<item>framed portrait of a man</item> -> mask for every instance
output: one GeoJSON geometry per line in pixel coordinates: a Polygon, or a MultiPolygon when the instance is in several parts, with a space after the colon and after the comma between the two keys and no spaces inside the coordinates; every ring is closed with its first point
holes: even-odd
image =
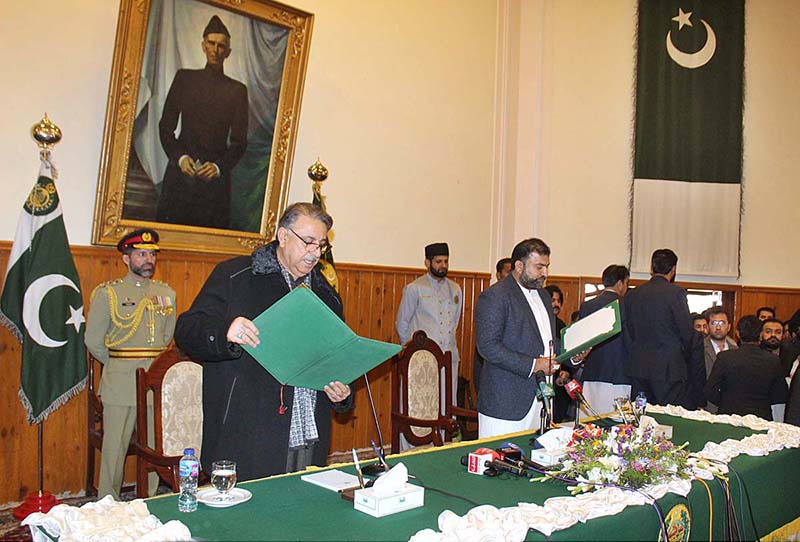
{"type": "Polygon", "coordinates": [[[162,246],[183,250],[246,253],[274,236],[276,218],[285,206],[314,15],[270,0],[122,0],[114,55],[97,192],[92,242],[113,245],[125,232],[142,227],[158,227],[162,246]]]}

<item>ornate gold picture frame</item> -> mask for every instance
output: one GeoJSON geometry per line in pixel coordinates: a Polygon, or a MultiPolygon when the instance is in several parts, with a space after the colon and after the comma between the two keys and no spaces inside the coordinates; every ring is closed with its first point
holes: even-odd
{"type": "Polygon", "coordinates": [[[314,15],[270,0],[121,0],[101,155],[92,234],[93,244],[115,245],[125,233],[141,227],[158,229],[161,248],[220,253],[247,253],[275,237],[276,221],[286,204],[314,15]]]}

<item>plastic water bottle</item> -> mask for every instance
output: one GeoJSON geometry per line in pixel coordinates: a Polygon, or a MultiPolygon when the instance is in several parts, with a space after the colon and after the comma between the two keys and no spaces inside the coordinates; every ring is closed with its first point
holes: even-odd
{"type": "Polygon", "coordinates": [[[647,398],[645,392],[640,391],[637,396],[635,400],[635,405],[637,412],[639,416],[643,416],[645,414],[647,405],[647,398]]]}
{"type": "Polygon", "coordinates": [[[197,499],[197,490],[199,471],[199,462],[195,454],[194,448],[186,448],[182,457],[179,463],[179,472],[180,494],[178,501],[178,510],[181,512],[195,512],[198,506],[197,499]]]}

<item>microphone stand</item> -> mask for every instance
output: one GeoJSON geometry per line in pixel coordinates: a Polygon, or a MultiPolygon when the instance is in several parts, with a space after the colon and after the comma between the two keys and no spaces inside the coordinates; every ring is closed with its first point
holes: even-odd
{"type": "Polygon", "coordinates": [[[369,381],[366,372],[363,376],[365,382],[366,388],[375,426],[378,436],[379,444],[380,448],[378,450],[378,463],[372,463],[362,467],[362,473],[371,476],[378,476],[388,471],[389,467],[383,458],[384,450],[384,443],[374,402],[369,381]]]}
{"type": "MultiPolygon", "coordinates": [[[[547,410],[543,405],[540,411],[540,423],[539,434],[544,435],[550,425],[550,420],[547,410]]],[[[543,396],[542,399],[542,403],[548,399],[543,396]]]]}

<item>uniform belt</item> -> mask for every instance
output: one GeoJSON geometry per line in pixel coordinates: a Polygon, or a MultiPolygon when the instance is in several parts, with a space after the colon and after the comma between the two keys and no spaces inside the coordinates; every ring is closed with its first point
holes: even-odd
{"type": "Polygon", "coordinates": [[[130,359],[153,358],[164,352],[167,348],[165,347],[161,347],[157,348],[125,348],[109,349],[109,357],[117,359],[130,359]]]}

